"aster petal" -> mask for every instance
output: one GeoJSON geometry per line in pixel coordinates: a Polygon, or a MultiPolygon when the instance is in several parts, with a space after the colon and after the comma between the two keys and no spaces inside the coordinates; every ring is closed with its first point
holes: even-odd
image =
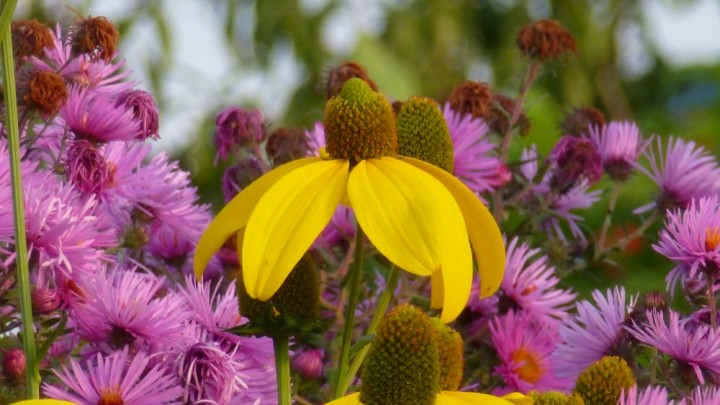
{"type": "Polygon", "coordinates": [[[260,177],[237,195],[221,210],[203,233],[197,245],[194,260],[194,273],[200,279],[207,264],[215,253],[231,235],[246,226],[250,215],[260,199],[271,187],[287,174],[300,167],[322,160],[317,157],[310,157],[296,160],[280,166],[260,177]]]}
{"type": "Polygon", "coordinates": [[[10,405],[75,405],[74,403],[66,401],[50,399],[34,399],[30,400],[27,400],[16,402],[10,405]]]}
{"type": "Polygon", "coordinates": [[[443,306],[442,321],[449,322],[456,318],[467,303],[472,283],[472,258],[462,214],[451,193],[432,176],[413,166],[392,158],[362,160],[351,172],[348,184],[348,194],[359,222],[369,238],[382,254],[403,269],[422,276],[433,275],[433,284],[438,287],[433,289],[433,302],[435,307],[443,306]]]}
{"type": "Polygon", "coordinates": [[[463,183],[449,173],[435,166],[413,158],[403,157],[402,161],[406,162],[427,172],[438,180],[450,191],[461,210],[467,227],[467,231],[478,265],[481,283],[480,290],[480,297],[484,298],[494,294],[502,283],[505,265],[505,251],[503,239],[497,224],[489,211],[473,192],[466,187],[463,183]]]}
{"type": "Polygon", "coordinates": [[[363,405],[361,401],[359,400],[359,396],[360,394],[356,392],[356,393],[351,394],[338,399],[334,400],[330,402],[326,403],[326,405],[363,405]]]}
{"type": "Polygon", "coordinates": [[[518,393],[512,393],[502,397],[497,397],[492,395],[472,392],[448,391],[442,391],[436,396],[435,405],[474,405],[478,404],[489,405],[531,405],[533,402],[531,398],[518,393]]]}
{"type": "Polygon", "coordinates": [[[277,180],[261,197],[257,202],[258,209],[254,210],[248,219],[242,249],[243,277],[249,296],[262,300],[268,300],[279,288],[285,279],[325,226],[329,222],[344,194],[348,176],[348,162],[344,160],[324,160],[320,158],[305,158],[306,162],[277,180]]]}

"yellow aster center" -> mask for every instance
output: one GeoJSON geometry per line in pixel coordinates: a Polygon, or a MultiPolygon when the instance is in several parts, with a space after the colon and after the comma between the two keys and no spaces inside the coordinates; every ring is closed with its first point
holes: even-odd
{"type": "Polygon", "coordinates": [[[100,397],[98,401],[97,405],[124,405],[124,402],[121,396],[119,387],[115,387],[112,389],[104,389],[100,391],[100,397]]]}
{"type": "Polygon", "coordinates": [[[530,383],[536,383],[545,371],[543,367],[541,366],[539,357],[536,353],[525,348],[520,348],[513,353],[511,357],[514,362],[518,364],[518,367],[513,370],[519,375],[521,379],[530,383]]]}
{"type": "Polygon", "coordinates": [[[720,228],[713,228],[711,229],[706,229],[705,234],[705,246],[706,250],[711,251],[715,250],[720,243],[720,228]]]}

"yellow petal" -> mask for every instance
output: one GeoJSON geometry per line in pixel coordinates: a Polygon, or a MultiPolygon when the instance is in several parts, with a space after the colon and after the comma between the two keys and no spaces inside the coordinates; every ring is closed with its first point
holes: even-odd
{"type": "Polygon", "coordinates": [[[436,307],[443,306],[442,321],[449,322],[456,318],[466,305],[472,282],[472,258],[465,225],[461,212],[451,193],[438,181],[423,171],[394,158],[362,160],[351,172],[348,184],[348,194],[359,223],[378,250],[395,264],[409,272],[424,276],[433,275],[433,301],[436,307]]]}
{"type": "Polygon", "coordinates": [[[30,400],[27,400],[16,402],[10,405],[76,405],[75,403],[61,400],[47,399],[34,399],[30,400]]]}
{"type": "Polygon", "coordinates": [[[363,405],[361,401],[360,403],[359,397],[359,393],[354,393],[344,397],[334,400],[325,404],[326,405],[363,405]]]}
{"type": "Polygon", "coordinates": [[[319,157],[310,157],[292,161],[276,168],[260,177],[239,193],[220,211],[203,233],[196,248],[194,259],[194,272],[197,278],[201,278],[207,264],[213,256],[222,246],[231,235],[247,225],[248,218],[259,200],[271,186],[288,173],[299,167],[321,160],[319,157]]]}
{"type": "Polygon", "coordinates": [[[435,405],[532,405],[532,399],[521,394],[519,394],[526,402],[516,402],[519,398],[515,397],[509,400],[508,396],[500,398],[492,395],[472,392],[448,391],[443,391],[437,395],[435,405]]]}
{"type": "Polygon", "coordinates": [[[275,182],[259,200],[247,223],[242,249],[243,278],[249,295],[260,300],[267,300],[276,292],[291,271],[331,218],[345,191],[348,175],[348,162],[344,160],[325,160],[318,158],[311,163],[298,167],[275,182]]]}
{"type": "Polygon", "coordinates": [[[502,282],[505,265],[505,249],[503,239],[497,224],[489,211],[473,192],[460,181],[449,173],[435,166],[413,158],[403,157],[402,160],[423,170],[432,175],[441,182],[451,192],[462,211],[467,227],[467,232],[477,260],[480,276],[480,298],[488,297],[496,292],[502,282]]]}

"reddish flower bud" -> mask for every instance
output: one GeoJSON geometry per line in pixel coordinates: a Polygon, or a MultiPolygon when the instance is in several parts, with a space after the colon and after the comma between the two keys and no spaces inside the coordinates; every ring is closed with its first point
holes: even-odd
{"type": "Polygon", "coordinates": [[[359,63],[351,61],[347,61],[331,69],[328,74],[326,85],[327,97],[329,99],[339,94],[341,89],[348,80],[352,78],[359,78],[366,82],[373,91],[377,91],[377,86],[369,77],[365,68],[359,63]]]}
{"type": "Polygon", "coordinates": [[[528,57],[543,62],[556,57],[567,52],[576,50],[576,47],[573,35],[560,25],[557,21],[551,20],[540,20],[525,26],[520,31],[516,43],[521,52],[528,57]]]}
{"type": "Polygon", "coordinates": [[[293,358],[292,363],[293,368],[297,370],[301,375],[307,378],[314,379],[321,377],[323,372],[323,361],[324,351],[321,349],[311,349],[302,351],[293,358]]]}
{"type": "Polygon", "coordinates": [[[46,288],[39,288],[31,292],[31,299],[33,311],[34,313],[44,315],[50,314],[60,306],[61,300],[57,290],[46,288]]]}
{"type": "Polygon", "coordinates": [[[454,88],[450,96],[449,102],[452,109],[458,113],[471,115],[476,118],[482,118],[486,120],[491,116],[490,104],[493,96],[490,88],[487,83],[470,81],[465,81],[454,88]]]}
{"type": "Polygon", "coordinates": [[[562,124],[562,130],[564,134],[577,136],[588,135],[590,127],[601,129],[605,126],[606,122],[604,115],[601,111],[593,107],[585,107],[575,109],[566,116],[562,124]]]}
{"type": "Polygon", "coordinates": [[[18,348],[14,348],[5,351],[3,355],[2,370],[5,377],[8,381],[14,384],[18,384],[24,381],[26,369],[26,361],[24,351],[18,348]]]}

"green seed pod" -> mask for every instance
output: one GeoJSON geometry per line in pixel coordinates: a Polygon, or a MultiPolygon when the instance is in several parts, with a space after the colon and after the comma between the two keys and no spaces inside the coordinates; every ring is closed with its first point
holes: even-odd
{"type": "Polygon", "coordinates": [[[540,392],[538,391],[532,391],[527,394],[533,399],[533,405],[584,405],[584,401],[578,394],[574,393],[567,395],[561,392],[555,391],[540,392]]]}
{"type": "Polygon", "coordinates": [[[464,360],[463,359],[463,340],[459,333],[445,324],[439,318],[432,318],[433,323],[438,331],[439,337],[440,384],[440,390],[454,391],[458,390],[462,380],[464,360]]]}
{"type": "Polygon", "coordinates": [[[398,154],[405,156],[412,157],[432,164],[452,173],[454,168],[453,146],[449,131],[443,115],[435,101],[424,97],[411,97],[401,108],[397,118],[398,132],[398,154]]]}
{"type": "Polygon", "coordinates": [[[616,404],[623,390],[627,390],[637,383],[632,371],[625,360],[616,356],[606,356],[594,363],[582,372],[578,378],[573,392],[576,393],[582,397],[586,405],[593,405],[616,404]]]}

